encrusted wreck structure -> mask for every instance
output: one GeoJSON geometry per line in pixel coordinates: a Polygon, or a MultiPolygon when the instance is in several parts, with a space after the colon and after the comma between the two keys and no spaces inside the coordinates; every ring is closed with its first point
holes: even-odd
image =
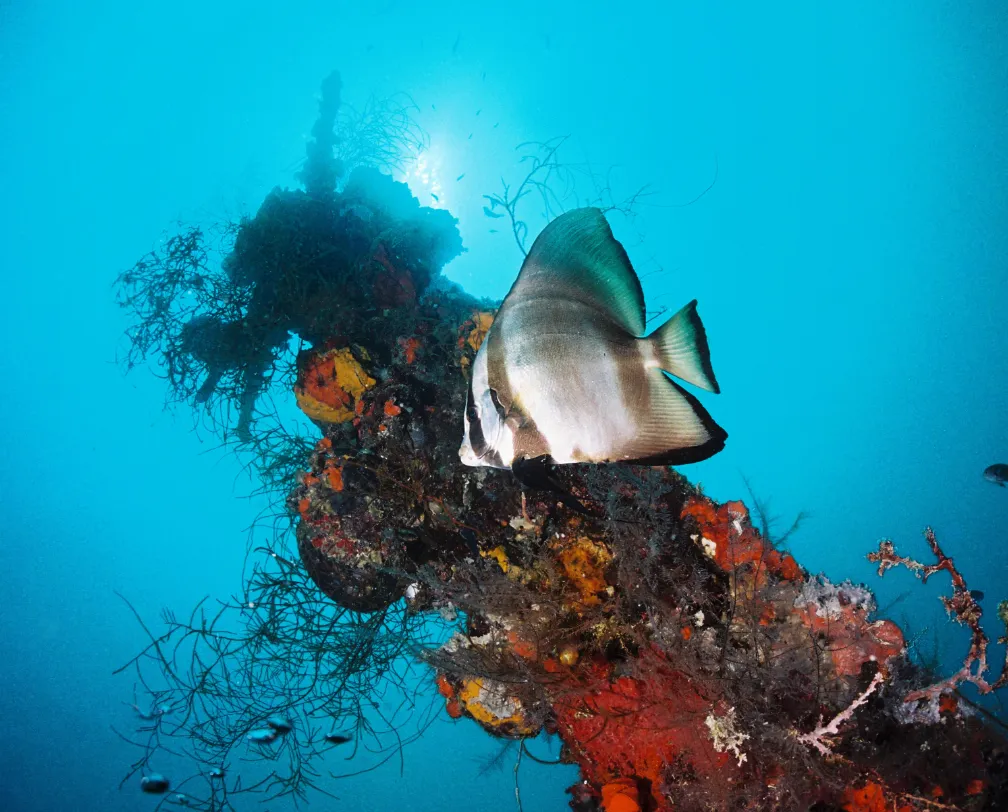
{"type": "MultiPolygon", "coordinates": [[[[957,689],[967,682],[984,694],[1005,685],[1006,674],[988,678],[981,608],[931,532],[932,566],[898,556],[888,541],[873,556],[882,574],[890,565],[952,576],[947,608],[973,635],[963,671],[941,682],[910,662],[902,629],[876,615],[868,589],[811,574],[779,547],[741,501],[717,504],[672,468],[631,466],[564,466],[555,475],[587,510],[574,510],[551,493],[524,490],[508,471],[465,468],[457,459],[468,374],[494,316],[494,303],[474,299],[438,276],[463,245],[449,213],[423,207],[383,164],[412,130],[398,107],[381,128],[339,117],[339,80],[329,78],[303,176],[305,190],[272,192],[255,216],[227,229],[222,261],[215,263],[204,231],[186,231],[120,277],[120,302],[133,313],[129,361],[155,360],[169,382],[170,400],[188,402],[258,467],[266,487],[283,494],[279,532],[266,565],[253,567],[244,596],[230,606],[250,631],[223,648],[213,631],[221,616],[170,623],[159,644],[205,646],[217,654],[177,671],[154,660],[165,686],[151,688],[152,702],[183,702],[192,712],[170,735],[185,737],[202,763],[224,762],[268,714],[285,713],[302,738],[283,737],[288,769],[253,787],[193,779],[183,787],[188,803],[218,810],[249,789],[302,794],[316,782],[311,766],[326,732],[314,727],[322,717],[387,746],[367,711],[366,694],[404,658],[416,665],[416,678],[436,690],[437,709],[501,738],[520,740],[546,732],[561,738],[564,760],[579,765],[583,780],[570,789],[573,810],[769,809],[887,810],[1008,808],[1005,738],[957,689]],[[283,393],[317,428],[312,439],[288,433],[276,416],[283,393]],[[222,668],[262,681],[255,703],[221,677],[222,668]],[[302,686],[300,704],[277,707],[292,685],[302,686]],[[362,129],[380,146],[370,153],[359,148],[362,129]],[[357,144],[352,158],[339,158],[344,143],[357,144]]],[[[135,770],[143,772],[170,730],[154,719],[135,770]]],[[[493,211],[515,217],[514,198],[504,193],[493,211]]],[[[408,738],[395,717],[397,747],[408,738]]]]}

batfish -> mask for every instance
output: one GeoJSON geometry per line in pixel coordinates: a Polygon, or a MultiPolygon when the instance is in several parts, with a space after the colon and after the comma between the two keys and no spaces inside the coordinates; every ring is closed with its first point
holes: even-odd
{"type": "Polygon", "coordinates": [[[715,394],[720,391],[712,368],[706,334],[693,300],[648,336],[642,287],[623,246],[616,240],[601,210],[583,207],[555,218],[537,237],[474,359],[467,395],[460,459],[465,465],[512,469],[518,475],[531,464],[605,463],[682,464],[703,460],[723,449],[727,435],[693,395],[671,379],[670,375],[715,394]]]}

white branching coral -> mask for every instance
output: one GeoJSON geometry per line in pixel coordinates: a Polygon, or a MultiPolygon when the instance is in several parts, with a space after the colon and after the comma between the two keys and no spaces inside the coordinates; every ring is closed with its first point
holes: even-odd
{"type": "Polygon", "coordinates": [[[815,748],[823,757],[832,754],[832,738],[838,735],[840,725],[851,719],[855,711],[860,707],[865,704],[870,696],[884,682],[884,673],[880,670],[874,677],[868,687],[845,709],[836,715],[829,723],[824,725],[821,716],[818,727],[810,733],[798,735],[798,741],[815,748]]]}
{"type": "Polygon", "coordinates": [[[715,750],[720,753],[722,752],[731,751],[738,760],[739,767],[747,760],[746,754],[741,752],[740,748],[750,736],[736,728],[735,710],[732,706],[724,715],[720,716],[710,713],[706,718],[705,723],[709,730],[715,750]]]}

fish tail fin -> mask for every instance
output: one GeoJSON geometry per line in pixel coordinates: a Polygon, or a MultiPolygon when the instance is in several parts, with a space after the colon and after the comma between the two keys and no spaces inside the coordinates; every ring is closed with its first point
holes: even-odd
{"type": "Polygon", "coordinates": [[[660,327],[642,340],[650,345],[655,364],[661,369],[680,379],[714,393],[720,392],[711,364],[708,342],[703,324],[696,310],[697,301],[695,299],[682,308],[660,327]]]}

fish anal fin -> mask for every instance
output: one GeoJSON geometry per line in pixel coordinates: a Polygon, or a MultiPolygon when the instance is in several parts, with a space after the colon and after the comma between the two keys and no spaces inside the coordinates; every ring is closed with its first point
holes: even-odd
{"type": "Polygon", "coordinates": [[[512,470],[516,478],[523,485],[530,488],[540,490],[552,490],[556,485],[549,469],[550,459],[547,454],[536,458],[518,457],[512,462],[512,470]]]}
{"type": "Polygon", "coordinates": [[[702,461],[721,451],[727,438],[727,432],[716,423],[698,399],[656,369],[649,374],[648,409],[637,417],[637,429],[632,440],[623,447],[620,462],[654,465],[678,465],[702,461]]]}
{"type": "Polygon", "coordinates": [[[695,299],[682,308],[660,327],[643,340],[649,344],[653,364],[680,379],[714,393],[720,392],[712,367],[706,332],[696,309],[697,301],[695,299]]]}

